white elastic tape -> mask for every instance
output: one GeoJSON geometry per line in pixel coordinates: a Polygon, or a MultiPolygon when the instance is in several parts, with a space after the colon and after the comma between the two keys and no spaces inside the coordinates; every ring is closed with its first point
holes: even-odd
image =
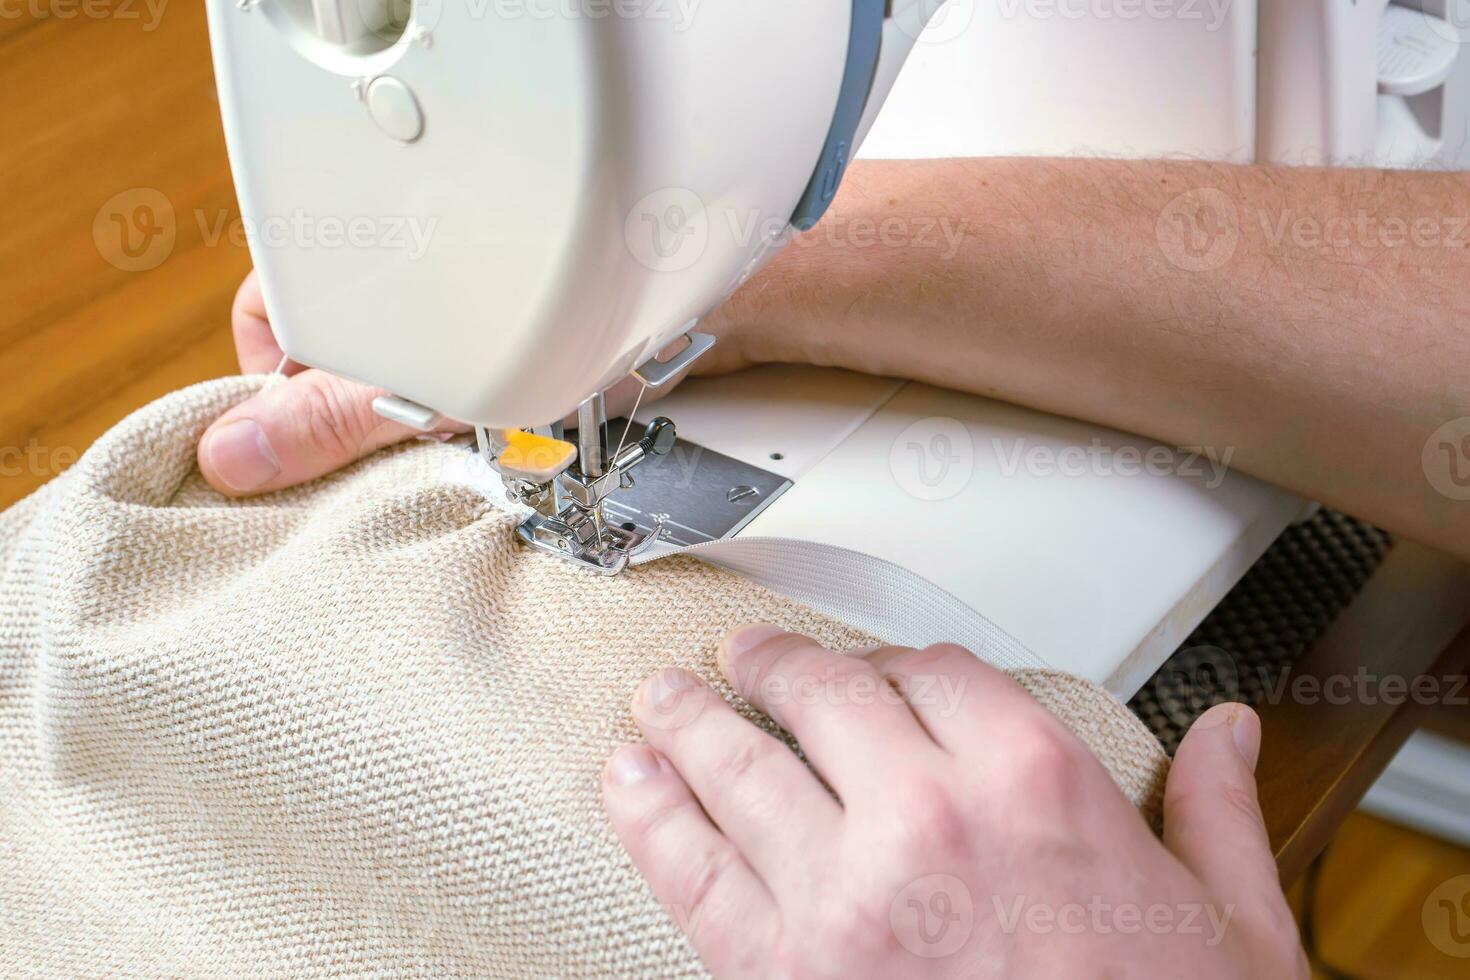
{"type": "Polygon", "coordinates": [[[639,566],[674,554],[689,555],[733,572],[892,644],[917,647],[943,642],[963,645],[985,661],[1001,669],[1046,668],[1047,664],[1003,629],[942,588],[902,566],[869,555],[836,546],[788,538],[736,537],[638,556],[632,562],[639,566]]]}
{"type": "MultiPolygon", "coordinates": [[[[632,560],[636,566],[681,553],[733,571],[769,589],[895,645],[922,647],[941,641],[963,645],[985,661],[1001,669],[1047,668],[1048,664],[996,624],[942,588],[902,566],[846,548],[789,538],[735,537],[675,549],[661,544],[632,560]]],[[[458,452],[455,465],[441,472],[446,481],[475,487],[498,509],[523,515],[527,511],[506,501],[501,481],[485,463],[472,453],[458,452]]]]}

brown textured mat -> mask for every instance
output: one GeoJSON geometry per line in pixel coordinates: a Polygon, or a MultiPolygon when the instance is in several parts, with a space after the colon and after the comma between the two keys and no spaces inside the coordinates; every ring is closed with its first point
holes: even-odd
{"type": "Polygon", "coordinates": [[[1309,521],[1288,528],[1180,647],[1131,700],[1130,706],[1173,754],[1188,725],[1212,705],[1231,699],[1259,705],[1287,671],[1313,644],[1359,592],[1392,546],[1392,537],[1374,526],[1325,508],[1309,521]]]}

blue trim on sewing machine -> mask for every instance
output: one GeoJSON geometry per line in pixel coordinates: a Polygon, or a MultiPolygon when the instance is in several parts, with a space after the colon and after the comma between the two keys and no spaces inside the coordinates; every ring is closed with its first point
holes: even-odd
{"type": "Polygon", "coordinates": [[[803,232],[816,224],[827,210],[835,196],[853,152],[856,133],[865,109],[877,67],[887,0],[853,0],[848,54],[842,83],[831,126],[813,175],[791,218],[791,224],[803,232]]]}

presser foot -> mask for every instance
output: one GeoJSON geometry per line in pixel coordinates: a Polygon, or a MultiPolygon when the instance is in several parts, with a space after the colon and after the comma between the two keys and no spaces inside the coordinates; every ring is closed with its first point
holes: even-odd
{"type": "MultiPolygon", "coordinates": [[[[664,532],[664,517],[654,514],[650,531],[625,518],[609,523],[603,507],[609,496],[635,488],[633,469],[648,460],[666,456],[678,441],[675,426],[668,418],[656,417],[633,444],[627,444],[631,419],[610,454],[604,393],[596,392],[577,407],[577,443],[564,442],[561,422],[528,430],[475,428],[477,447],[482,457],[501,474],[509,499],[536,512],[517,527],[518,536],[529,545],[608,576],[622,572],[632,558],[656,542],[664,532]]],[[[684,347],[664,361],[652,356],[631,374],[644,386],[632,408],[635,414],[643,391],[669,383],[715,343],[713,336],[686,331],[684,347]]]]}
{"type": "Polygon", "coordinates": [[[567,512],[552,518],[542,514],[534,514],[517,527],[517,536],[531,546],[550,553],[603,575],[616,575],[626,568],[631,558],[648,549],[657,541],[663,529],[661,520],[651,531],[604,523],[600,516],[575,508],[569,508],[567,512]]]}
{"type": "Polygon", "coordinates": [[[533,509],[534,513],[517,527],[518,536],[531,546],[605,575],[617,574],[627,567],[631,558],[652,545],[663,532],[663,519],[654,520],[652,529],[644,531],[630,521],[608,521],[603,503],[618,490],[634,487],[633,468],[648,459],[666,455],[677,439],[673,423],[664,417],[653,420],[637,442],[621,448],[607,461],[600,431],[605,424],[598,403],[596,414],[581,428],[578,448],[553,437],[513,431],[494,433],[477,430],[480,447],[505,480],[509,500],[533,509]]]}

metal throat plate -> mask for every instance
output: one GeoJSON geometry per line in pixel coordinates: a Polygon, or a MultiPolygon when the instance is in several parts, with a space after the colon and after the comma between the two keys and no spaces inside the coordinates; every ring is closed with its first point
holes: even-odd
{"type": "MultiPolygon", "coordinates": [[[[664,517],[664,541],[680,547],[728,537],[736,533],[793,484],[785,478],[681,438],[667,455],[644,459],[632,472],[636,485],[616,491],[603,503],[608,522],[634,525],[645,532],[654,526],[656,515],[664,517]]],[[[615,447],[628,421],[624,418],[609,420],[606,430],[615,447]]],[[[630,439],[641,433],[641,427],[635,424],[630,439]]]]}

